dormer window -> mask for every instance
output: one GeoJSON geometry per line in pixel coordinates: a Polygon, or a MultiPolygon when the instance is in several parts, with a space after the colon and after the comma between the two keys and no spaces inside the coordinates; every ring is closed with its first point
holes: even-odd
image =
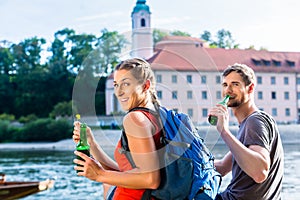
{"type": "Polygon", "coordinates": [[[281,62],[276,60],[273,60],[273,62],[274,66],[279,67],[281,66],[281,62]]]}
{"type": "Polygon", "coordinates": [[[268,60],[262,60],[264,65],[266,66],[270,66],[271,64],[272,63],[268,60]]]}
{"type": "Polygon", "coordinates": [[[261,61],[256,59],[251,58],[253,59],[252,60],[255,66],[261,66],[261,61]]]}
{"type": "Polygon", "coordinates": [[[293,61],[286,60],[287,63],[289,67],[295,67],[295,62],[293,61]]]}

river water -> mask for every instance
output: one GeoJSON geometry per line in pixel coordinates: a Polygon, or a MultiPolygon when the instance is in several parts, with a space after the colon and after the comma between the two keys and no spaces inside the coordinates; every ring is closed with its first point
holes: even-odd
{"type": "MultiPolygon", "coordinates": [[[[74,155],[72,150],[51,150],[47,149],[41,150],[20,149],[18,150],[12,149],[6,150],[1,148],[0,153],[0,171],[6,174],[7,181],[42,181],[50,178],[55,179],[54,188],[23,198],[25,200],[31,200],[40,199],[57,200],[76,199],[80,200],[91,199],[102,199],[102,188],[101,183],[94,182],[82,177],[78,177],[73,169],[74,164],[73,163],[74,155]]],[[[300,194],[300,169],[296,169],[300,166],[300,149],[299,145],[293,144],[284,145],[285,157],[285,168],[283,184],[283,199],[289,200],[298,199],[300,194]]],[[[216,157],[217,158],[221,158],[227,151],[227,147],[223,144],[217,144],[211,149],[216,157]]],[[[225,188],[230,179],[230,175],[227,175],[223,180],[221,189],[225,188]]]]}

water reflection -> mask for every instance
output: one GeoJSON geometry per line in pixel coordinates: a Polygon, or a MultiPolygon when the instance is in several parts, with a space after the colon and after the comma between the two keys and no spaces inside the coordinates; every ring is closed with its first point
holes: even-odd
{"type": "MultiPolygon", "coordinates": [[[[8,181],[40,181],[51,178],[56,180],[54,188],[23,198],[27,200],[40,199],[84,199],[102,199],[102,190],[101,183],[94,182],[82,177],[78,177],[73,169],[73,162],[74,156],[73,151],[36,150],[8,150],[10,151],[1,150],[0,155],[0,172],[6,173],[8,181]]],[[[300,165],[300,147],[297,145],[284,145],[285,157],[285,169],[283,187],[283,199],[295,199],[300,193],[300,170],[297,169],[300,165]]],[[[216,158],[221,158],[228,150],[225,145],[217,145],[212,148],[212,150],[216,158]]],[[[230,176],[226,176],[222,183],[224,189],[230,178],[230,176]]]]}

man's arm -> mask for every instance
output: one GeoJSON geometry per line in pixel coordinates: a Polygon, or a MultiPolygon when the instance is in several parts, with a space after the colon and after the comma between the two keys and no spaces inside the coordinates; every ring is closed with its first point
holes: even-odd
{"type": "Polygon", "coordinates": [[[248,147],[248,148],[241,143],[237,138],[229,132],[225,131],[224,130],[221,134],[221,135],[223,139],[229,148],[235,160],[242,170],[252,178],[255,182],[260,183],[264,181],[267,177],[269,172],[270,164],[270,159],[269,152],[263,147],[256,145],[252,145],[248,147]]]}
{"type": "Polygon", "coordinates": [[[232,169],[232,155],[230,151],[220,160],[215,160],[214,164],[216,168],[217,171],[223,176],[224,176],[229,173],[232,169]]]}

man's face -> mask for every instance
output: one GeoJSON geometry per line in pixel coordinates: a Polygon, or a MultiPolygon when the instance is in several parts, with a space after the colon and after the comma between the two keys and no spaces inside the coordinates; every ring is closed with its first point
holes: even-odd
{"type": "Polygon", "coordinates": [[[242,78],[239,74],[235,72],[232,72],[223,78],[222,88],[223,96],[224,96],[227,94],[231,96],[231,97],[227,105],[229,106],[227,107],[238,107],[249,100],[249,86],[245,86],[245,84],[242,79],[242,78]]]}

